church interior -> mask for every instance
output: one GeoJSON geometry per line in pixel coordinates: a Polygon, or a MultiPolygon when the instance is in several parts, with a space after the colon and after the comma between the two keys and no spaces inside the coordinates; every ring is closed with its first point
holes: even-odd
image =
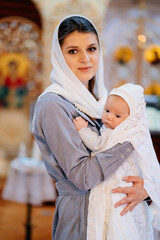
{"type": "MultiPolygon", "coordinates": [[[[154,0],[53,0],[0,0],[0,240],[43,240],[41,239],[51,240],[51,232],[54,209],[57,193],[55,188],[55,184],[47,173],[38,147],[32,134],[32,125],[34,109],[37,98],[50,83],[50,74],[52,69],[51,60],[51,48],[53,32],[56,26],[63,17],[72,14],[79,14],[91,19],[99,31],[102,43],[104,64],[104,77],[105,85],[108,91],[123,84],[128,82],[142,85],[144,89],[148,119],[148,124],[155,151],[159,162],[160,162],[160,0],[154,0]]],[[[160,232],[155,233],[155,240],[160,240],[160,232]]]]}

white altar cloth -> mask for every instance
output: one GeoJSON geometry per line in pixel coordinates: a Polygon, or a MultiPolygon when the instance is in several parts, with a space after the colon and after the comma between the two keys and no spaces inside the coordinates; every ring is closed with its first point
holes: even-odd
{"type": "Polygon", "coordinates": [[[53,181],[46,171],[44,164],[41,160],[37,160],[32,158],[24,157],[18,157],[20,158],[15,158],[11,163],[11,167],[8,176],[7,180],[2,193],[2,197],[3,199],[17,202],[22,203],[29,203],[33,205],[40,205],[44,202],[51,201],[55,201],[57,196],[56,190],[53,181]]]}

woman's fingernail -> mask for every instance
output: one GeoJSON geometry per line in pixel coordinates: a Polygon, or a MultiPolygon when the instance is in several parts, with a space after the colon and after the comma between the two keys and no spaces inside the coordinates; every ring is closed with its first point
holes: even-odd
{"type": "Polygon", "coordinates": [[[115,193],[116,192],[115,189],[112,189],[112,193],[115,193]]]}

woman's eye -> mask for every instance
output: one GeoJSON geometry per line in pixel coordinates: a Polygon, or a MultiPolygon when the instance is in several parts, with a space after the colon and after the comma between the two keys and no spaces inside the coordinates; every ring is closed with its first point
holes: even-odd
{"type": "Polygon", "coordinates": [[[118,118],[120,118],[120,116],[118,115],[115,116],[118,118]]]}
{"type": "Polygon", "coordinates": [[[96,51],[96,47],[91,47],[87,50],[91,52],[92,52],[96,51]]]}
{"type": "Polygon", "coordinates": [[[108,108],[107,110],[106,108],[106,112],[109,112],[108,108]]]}
{"type": "Polygon", "coordinates": [[[72,50],[69,50],[69,54],[76,54],[77,52],[78,51],[74,49],[70,49],[72,50]]]}

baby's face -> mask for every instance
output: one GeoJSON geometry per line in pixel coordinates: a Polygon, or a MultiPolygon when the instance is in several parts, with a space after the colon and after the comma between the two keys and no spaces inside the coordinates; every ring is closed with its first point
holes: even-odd
{"type": "Polygon", "coordinates": [[[108,128],[114,129],[115,128],[129,116],[130,112],[129,107],[125,100],[119,96],[115,95],[110,95],[107,99],[102,115],[102,121],[104,125],[108,128]]]}

